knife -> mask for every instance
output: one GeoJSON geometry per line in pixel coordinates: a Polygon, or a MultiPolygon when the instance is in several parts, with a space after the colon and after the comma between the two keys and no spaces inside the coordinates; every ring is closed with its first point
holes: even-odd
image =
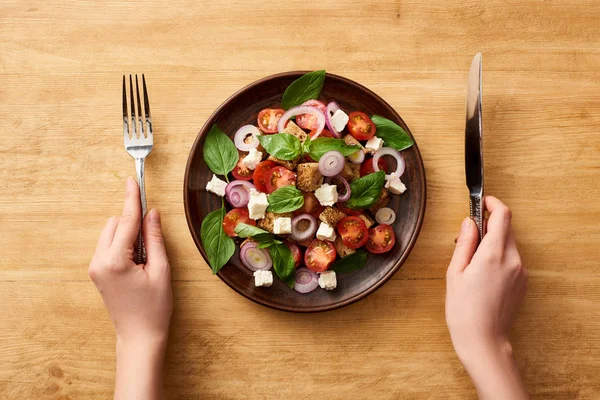
{"type": "Polygon", "coordinates": [[[477,53],[473,58],[470,69],[468,79],[466,110],[465,145],[465,164],[466,182],[470,195],[470,216],[476,223],[479,235],[480,243],[484,235],[483,228],[483,210],[482,203],[484,191],[484,173],[483,154],[482,131],[482,57],[481,53],[477,53]]]}

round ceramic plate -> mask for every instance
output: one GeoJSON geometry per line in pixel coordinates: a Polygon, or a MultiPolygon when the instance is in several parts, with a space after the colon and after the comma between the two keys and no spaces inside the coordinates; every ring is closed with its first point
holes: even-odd
{"type": "MultiPolygon", "coordinates": [[[[392,251],[379,255],[370,254],[365,267],[352,273],[338,276],[338,285],[335,290],[327,291],[319,288],[307,294],[300,294],[288,287],[275,276],[272,287],[255,287],[252,272],[242,265],[239,256],[239,241],[236,245],[236,251],[228,264],[223,267],[217,275],[236,292],[260,304],[282,310],[298,312],[311,312],[332,310],[362,299],[385,283],[401,266],[415,244],[423,221],[426,201],[426,183],[424,167],[417,144],[402,152],[406,162],[406,170],[402,178],[408,190],[400,196],[392,195],[389,207],[395,210],[397,218],[393,226],[397,241],[392,251]]],[[[193,144],[186,167],[184,182],[184,204],[188,226],[198,249],[207,262],[207,258],[200,239],[201,222],[207,214],[221,206],[221,198],[204,190],[213,175],[204,161],[202,151],[206,135],[214,123],[232,138],[238,128],[246,124],[256,125],[257,114],[264,108],[278,108],[284,91],[291,82],[303,75],[307,71],[297,71],[277,74],[259,80],[245,87],[226,100],[208,119],[193,144]]],[[[379,96],[362,85],[337,75],[327,74],[320,99],[326,102],[335,100],[346,112],[358,110],[370,115],[377,114],[389,119],[400,125],[412,136],[409,129],[397,112],[379,96]]]]}

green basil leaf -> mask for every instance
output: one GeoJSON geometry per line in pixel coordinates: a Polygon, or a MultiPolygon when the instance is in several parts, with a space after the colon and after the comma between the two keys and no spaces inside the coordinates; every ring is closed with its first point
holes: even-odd
{"type": "Polygon", "coordinates": [[[267,212],[282,213],[291,212],[301,208],[304,204],[304,198],[302,192],[292,185],[288,185],[277,189],[269,195],[267,199],[269,204],[267,208],[267,212]]]}
{"type": "Polygon", "coordinates": [[[296,276],[295,270],[294,270],[284,282],[285,282],[290,289],[294,289],[293,288],[295,284],[295,274],[296,276]]]}
{"type": "Polygon", "coordinates": [[[238,223],[234,230],[234,231],[239,237],[244,238],[251,237],[255,237],[262,234],[266,234],[271,235],[268,231],[262,229],[255,226],[243,223],[238,223]]]}
{"type": "Polygon", "coordinates": [[[201,240],[208,258],[213,274],[216,274],[229,260],[235,252],[235,242],[223,231],[223,221],[225,214],[225,208],[223,207],[209,213],[202,221],[201,230],[201,240]]]}
{"type": "Polygon", "coordinates": [[[399,151],[406,149],[414,145],[414,141],[406,131],[400,126],[390,120],[378,115],[373,115],[371,118],[376,127],[376,136],[382,139],[387,147],[391,147],[399,151]]]}
{"type": "Polygon", "coordinates": [[[345,274],[350,273],[359,269],[363,268],[366,264],[368,253],[360,248],[354,253],[340,259],[333,263],[331,267],[337,274],[345,274]]]}
{"type": "Polygon", "coordinates": [[[308,100],[314,99],[318,98],[323,87],[326,73],[325,70],[320,70],[308,73],[297,79],[287,87],[283,95],[281,103],[282,108],[286,110],[303,103],[308,100]]]}
{"type": "Polygon", "coordinates": [[[257,240],[259,241],[259,243],[257,247],[263,249],[263,248],[267,248],[273,245],[279,244],[283,243],[280,240],[274,239],[272,237],[269,239],[265,238],[261,240],[257,240]]]}
{"type": "Polygon", "coordinates": [[[227,177],[227,174],[234,169],[239,159],[239,154],[232,140],[215,125],[213,125],[206,138],[203,149],[203,156],[206,163],[213,173],[227,177]]]}
{"type": "Polygon", "coordinates": [[[292,135],[287,133],[277,133],[279,134],[267,135],[262,135],[258,136],[259,142],[266,150],[271,155],[282,160],[293,160],[300,156],[302,152],[302,145],[299,139],[292,135]]]}
{"type": "Polygon", "coordinates": [[[380,171],[366,175],[363,177],[357,179],[350,183],[351,195],[347,203],[348,207],[354,209],[368,208],[375,203],[378,199],[385,181],[385,172],[380,170],[380,171]]]}
{"type": "Polygon", "coordinates": [[[269,247],[269,252],[271,256],[273,264],[273,267],[278,277],[287,283],[289,278],[295,270],[295,266],[292,254],[290,248],[285,244],[281,243],[279,244],[274,244],[269,247]]]}
{"type": "Polygon", "coordinates": [[[316,161],[319,161],[322,155],[330,151],[336,151],[340,152],[344,156],[348,156],[361,149],[356,145],[349,145],[342,139],[320,137],[311,141],[305,146],[310,157],[316,161]]]}

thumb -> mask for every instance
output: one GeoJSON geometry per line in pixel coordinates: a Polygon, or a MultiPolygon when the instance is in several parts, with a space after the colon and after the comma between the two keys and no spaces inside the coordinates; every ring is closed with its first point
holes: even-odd
{"type": "Polygon", "coordinates": [[[168,260],[166,252],[159,213],[156,209],[152,209],[145,217],[143,223],[143,235],[147,258],[146,266],[152,269],[155,268],[159,268],[163,269],[168,267],[168,260]]]}
{"type": "Polygon", "coordinates": [[[478,231],[474,221],[470,218],[466,218],[461,225],[461,229],[452,259],[448,268],[448,272],[462,272],[470,262],[477,248],[478,240],[478,231]]]}

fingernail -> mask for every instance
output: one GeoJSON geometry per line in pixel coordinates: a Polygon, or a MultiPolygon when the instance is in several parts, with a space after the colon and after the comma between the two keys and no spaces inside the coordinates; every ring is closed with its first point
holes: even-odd
{"type": "Polygon", "coordinates": [[[459,236],[461,236],[467,232],[470,226],[471,220],[469,217],[465,218],[461,226],[461,231],[459,236]]]}
{"type": "Polygon", "coordinates": [[[134,181],[132,176],[129,176],[127,179],[126,185],[126,189],[129,190],[133,188],[134,181]]]}
{"type": "Polygon", "coordinates": [[[148,215],[150,221],[155,223],[160,222],[160,217],[158,211],[155,209],[151,209],[148,215]]]}

